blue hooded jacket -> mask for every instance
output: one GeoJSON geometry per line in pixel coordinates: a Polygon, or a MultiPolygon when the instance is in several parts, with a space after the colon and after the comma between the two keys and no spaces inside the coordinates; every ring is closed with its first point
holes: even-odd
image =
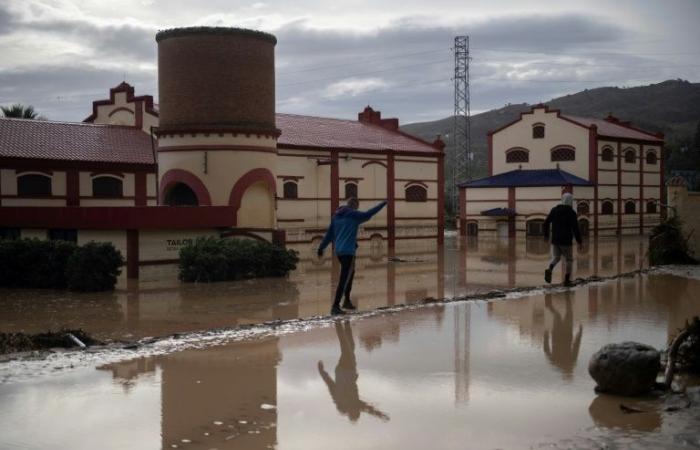
{"type": "Polygon", "coordinates": [[[334,242],[336,255],[354,255],[357,247],[357,232],[360,224],[369,220],[385,206],[388,202],[384,201],[366,211],[358,211],[346,206],[338,208],[332,218],[330,225],[320,246],[318,251],[322,251],[328,246],[330,242],[334,242]]]}

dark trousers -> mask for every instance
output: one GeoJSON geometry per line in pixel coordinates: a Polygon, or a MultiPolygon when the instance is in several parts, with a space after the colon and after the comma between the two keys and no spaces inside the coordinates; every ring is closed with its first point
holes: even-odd
{"type": "Polygon", "coordinates": [[[345,295],[346,301],[350,301],[350,292],[351,292],[354,275],[354,255],[338,255],[337,257],[341,265],[341,269],[333,305],[339,307],[341,298],[345,295]]]}

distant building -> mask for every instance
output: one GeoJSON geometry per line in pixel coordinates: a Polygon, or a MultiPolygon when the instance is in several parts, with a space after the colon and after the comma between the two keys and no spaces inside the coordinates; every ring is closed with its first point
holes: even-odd
{"type": "Polygon", "coordinates": [[[109,98],[93,102],[91,115],[82,123],[0,119],[0,237],[34,237],[77,241],[112,241],[126,256],[129,277],[138,277],[138,265],[174,262],[182,245],[200,236],[243,236],[300,245],[320,240],[332,214],[346,196],[357,196],[364,208],[386,198],[389,206],[361,230],[359,239],[392,245],[399,239],[428,239],[442,242],[444,219],[443,141],[429,143],[398,131],[398,119],[385,119],[368,105],[355,121],[275,113],[274,36],[249,30],[222,28],[186,28],[158,32],[159,106],[150,95],[135,96],[133,87],[124,82],[110,90],[109,98]]]}
{"type": "Polygon", "coordinates": [[[643,234],[659,223],[662,211],[663,161],[663,135],[643,131],[612,116],[602,119],[594,119],[571,116],[539,104],[528,112],[522,113],[519,119],[488,134],[489,157],[489,177],[459,184],[460,196],[460,228],[463,235],[487,235],[505,237],[541,235],[543,222],[550,209],[558,203],[563,192],[570,192],[574,195],[581,229],[585,234],[602,235],[643,234]]]}

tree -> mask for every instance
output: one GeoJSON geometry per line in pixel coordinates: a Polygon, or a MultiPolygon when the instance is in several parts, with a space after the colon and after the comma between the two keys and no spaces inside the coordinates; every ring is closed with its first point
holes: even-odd
{"type": "Polygon", "coordinates": [[[34,107],[30,105],[26,107],[18,103],[8,107],[4,106],[0,106],[4,117],[12,118],[29,119],[33,119],[44,120],[44,118],[37,113],[34,109],[34,107]]]}

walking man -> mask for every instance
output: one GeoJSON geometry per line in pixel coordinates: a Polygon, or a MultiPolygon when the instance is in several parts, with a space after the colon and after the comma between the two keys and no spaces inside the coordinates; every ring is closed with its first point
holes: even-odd
{"type": "Polygon", "coordinates": [[[545,271],[545,281],[551,284],[552,276],[552,271],[563,256],[565,260],[565,274],[564,285],[567,286],[571,285],[571,275],[573,267],[573,261],[572,240],[575,238],[580,248],[582,244],[581,236],[578,224],[577,215],[573,208],[573,196],[569,193],[565,193],[562,197],[561,203],[553,208],[550,212],[544,223],[544,238],[549,241],[550,224],[552,228],[551,248],[552,250],[552,258],[548,267],[545,271]]]}
{"type": "Polygon", "coordinates": [[[357,245],[357,233],[360,224],[369,220],[387,204],[385,200],[367,211],[358,211],[359,203],[358,199],[350,196],[343,207],[338,208],[332,218],[326,234],[317,251],[318,256],[322,256],[325,249],[332,241],[335,246],[335,253],[341,265],[341,271],[331,311],[332,315],[346,314],[341,308],[340,303],[341,297],[345,296],[342,308],[352,310],[356,309],[350,299],[350,293],[354,276],[354,262],[357,245]]]}

